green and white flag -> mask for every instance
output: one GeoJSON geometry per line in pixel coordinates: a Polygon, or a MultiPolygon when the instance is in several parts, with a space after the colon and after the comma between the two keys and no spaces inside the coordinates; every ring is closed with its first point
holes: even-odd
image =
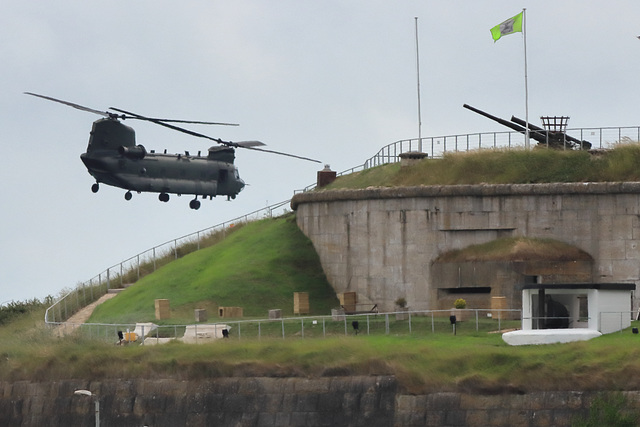
{"type": "Polygon", "coordinates": [[[490,29],[494,42],[498,40],[503,36],[515,33],[516,32],[522,32],[523,11],[515,16],[490,29]]]}

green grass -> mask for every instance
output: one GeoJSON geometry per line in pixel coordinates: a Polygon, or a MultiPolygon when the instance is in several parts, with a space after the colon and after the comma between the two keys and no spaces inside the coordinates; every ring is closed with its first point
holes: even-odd
{"type": "Polygon", "coordinates": [[[638,335],[632,334],[629,329],[584,342],[547,345],[510,347],[503,342],[500,334],[475,331],[469,322],[462,323],[455,337],[450,330],[433,334],[424,330],[410,334],[392,329],[391,334],[365,335],[336,335],[321,339],[293,336],[287,338],[231,339],[196,345],[177,342],[159,346],[115,346],[111,343],[75,336],[55,339],[42,324],[42,310],[24,316],[0,328],[0,340],[4,343],[0,352],[0,381],[30,380],[41,381],[68,379],[100,380],[111,378],[172,378],[184,380],[236,376],[310,377],[364,375],[396,375],[403,389],[413,394],[434,391],[457,391],[496,393],[541,390],[637,390],[640,386],[640,348],[638,335]]]}
{"type": "Polygon", "coordinates": [[[473,261],[511,260],[516,261],[530,259],[557,261],[564,260],[592,260],[591,255],[569,244],[551,239],[516,237],[508,237],[494,240],[486,243],[469,246],[463,249],[452,250],[441,254],[437,257],[436,262],[446,262],[473,261]]]}
{"type": "Polygon", "coordinates": [[[267,317],[268,310],[279,308],[285,315],[293,313],[293,292],[309,292],[310,306],[313,314],[326,314],[339,303],[323,272],[317,255],[310,241],[304,236],[295,223],[295,216],[289,215],[280,218],[263,220],[249,223],[215,245],[189,254],[144,277],[134,285],[121,292],[117,297],[102,304],[95,310],[89,321],[93,323],[121,323],[155,321],[155,299],[170,299],[171,323],[193,323],[195,307],[207,309],[209,317],[216,316],[218,307],[242,307],[245,317],[267,317]]]}
{"type": "Polygon", "coordinates": [[[368,169],[341,177],[322,189],[353,189],[379,186],[383,187],[429,185],[476,184],[484,183],[493,184],[504,184],[574,182],[593,182],[636,181],[640,180],[640,145],[636,144],[617,145],[614,149],[593,155],[586,151],[537,149],[529,150],[483,150],[460,153],[447,153],[440,159],[425,159],[413,165],[403,168],[397,163],[390,164],[368,169]]]}

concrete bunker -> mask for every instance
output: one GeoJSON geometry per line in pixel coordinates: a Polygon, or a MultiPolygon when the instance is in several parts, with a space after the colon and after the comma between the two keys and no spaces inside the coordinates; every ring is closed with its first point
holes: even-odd
{"type": "MultiPolygon", "coordinates": [[[[588,253],[576,247],[557,240],[520,237],[508,237],[498,239],[482,244],[472,245],[462,249],[449,251],[438,256],[433,262],[431,268],[431,298],[437,309],[450,309],[457,298],[466,299],[468,308],[492,309],[492,299],[504,297],[506,309],[519,310],[522,306],[522,291],[526,286],[547,283],[588,283],[592,281],[593,259],[588,253]]],[[[519,313],[514,312],[508,317],[517,318],[519,313]]]]}

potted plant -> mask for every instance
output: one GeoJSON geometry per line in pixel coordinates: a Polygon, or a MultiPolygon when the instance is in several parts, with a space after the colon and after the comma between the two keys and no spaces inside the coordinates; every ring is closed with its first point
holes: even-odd
{"type": "Polygon", "coordinates": [[[396,320],[406,320],[408,317],[408,311],[407,302],[405,298],[401,297],[395,301],[395,304],[397,308],[396,316],[396,320]]]}
{"type": "Polygon", "coordinates": [[[463,310],[466,308],[466,302],[463,298],[459,298],[454,301],[454,307],[451,312],[451,315],[455,315],[458,322],[459,321],[465,320],[466,314],[467,313],[463,310]]]}

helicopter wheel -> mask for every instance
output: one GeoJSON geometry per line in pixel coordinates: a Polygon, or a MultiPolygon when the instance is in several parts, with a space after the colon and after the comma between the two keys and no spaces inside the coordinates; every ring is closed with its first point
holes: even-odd
{"type": "Polygon", "coordinates": [[[125,200],[131,200],[132,196],[132,195],[131,191],[127,191],[124,196],[125,200]]]}
{"type": "Polygon", "coordinates": [[[91,189],[93,193],[97,193],[99,189],[99,185],[98,183],[94,183],[91,188],[91,189]]]}
{"type": "Polygon", "coordinates": [[[195,199],[192,200],[191,200],[189,204],[190,208],[194,210],[198,210],[200,208],[201,204],[201,203],[199,200],[195,199]]]}
{"type": "Polygon", "coordinates": [[[169,194],[165,193],[160,193],[159,196],[159,200],[163,202],[168,202],[170,197],[169,194]]]}

